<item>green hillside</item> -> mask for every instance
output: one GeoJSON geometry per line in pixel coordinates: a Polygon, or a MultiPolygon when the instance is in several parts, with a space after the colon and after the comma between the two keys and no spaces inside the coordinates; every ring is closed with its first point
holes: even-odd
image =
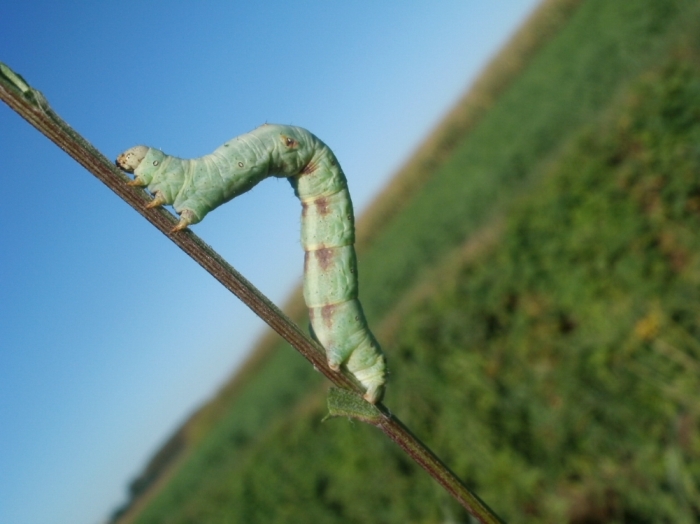
{"type": "Polygon", "coordinates": [[[700,233],[700,39],[641,78],[600,124],[588,126],[544,173],[545,179],[511,211],[498,246],[484,256],[464,264],[455,280],[403,319],[405,328],[394,347],[401,356],[395,366],[396,374],[407,375],[394,389],[407,405],[405,418],[452,460],[451,464],[510,522],[699,522],[700,510],[700,233]]]}
{"type": "MultiPolygon", "coordinates": [[[[375,326],[397,309],[403,312],[396,337],[381,337],[392,372],[386,403],[508,522],[697,522],[700,518],[699,420],[700,318],[700,197],[700,36],[700,3],[690,0],[617,2],[586,0],[574,9],[477,121],[453,138],[453,147],[360,255],[362,301],[375,326]],[[497,236],[455,266],[455,253],[485,230],[497,236]],[[414,305],[406,298],[429,278],[430,297],[414,305]]],[[[256,363],[228,397],[182,436],[199,445],[180,455],[170,477],[121,522],[466,522],[466,516],[431,480],[373,428],[336,419],[323,423],[325,384],[294,351],[282,347],[256,363]],[[194,439],[191,433],[212,427],[194,439]]]]}

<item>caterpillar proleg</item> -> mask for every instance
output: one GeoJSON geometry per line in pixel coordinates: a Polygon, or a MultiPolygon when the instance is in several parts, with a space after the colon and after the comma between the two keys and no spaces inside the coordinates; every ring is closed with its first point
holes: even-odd
{"type": "Polygon", "coordinates": [[[357,262],[354,247],[355,234],[353,210],[344,173],[330,148],[307,130],[297,127],[266,124],[248,133],[230,140],[210,154],[200,158],[188,160],[169,156],[158,150],[144,146],[136,146],[119,155],[116,162],[120,168],[135,175],[132,185],[147,187],[155,197],[148,207],[171,204],[181,218],[174,230],[183,229],[202,220],[211,210],[249,190],[263,179],[271,176],[288,178],[302,204],[301,241],[305,253],[303,295],[308,308],[313,335],[325,349],[330,368],[337,371],[344,365],[366,389],[365,399],[374,404],[382,398],[386,379],[386,362],[379,345],[368,327],[358,296],[357,262]]]}

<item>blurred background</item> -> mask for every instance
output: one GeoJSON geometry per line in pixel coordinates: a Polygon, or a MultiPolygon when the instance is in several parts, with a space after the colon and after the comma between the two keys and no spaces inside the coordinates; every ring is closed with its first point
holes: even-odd
{"type": "MultiPolygon", "coordinates": [[[[46,95],[56,112],[111,159],[128,147],[144,143],[181,157],[203,156],[228,139],[269,121],[308,127],[334,149],[348,176],[357,213],[361,213],[443,118],[536,6],[536,0],[505,0],[497,2],[390,3],[284,2],[183,2],[57,3],[32,1],[4,5],[0,19],[0,59],[46,95]]],[[[244,360],[264,330],[263,323],[82,168],[5,106],[0,106],[4,222],[0,228],[0,522],[94,523],[106,518],[140,488],[127,489],[154,453],[200,405],[215,394],[244,360]]],[[[303,260],[299,240],[299,206],[286,181],[271,180],[213,214],[194,230],[275,302],[282,305],[300,280],[303,260]]]]}

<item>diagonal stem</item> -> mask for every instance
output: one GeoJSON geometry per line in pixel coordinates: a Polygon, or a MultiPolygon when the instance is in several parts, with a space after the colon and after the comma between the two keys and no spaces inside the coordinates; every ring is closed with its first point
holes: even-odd
{"type": "MultiPolygon", "coordinates": [[[[150,198],[144,190],[127,185],[130,179],[120,171],[103,155],[74,130],[53,111],[42,94],[28,85],[24,79],[0,61],[0,99],[65,151],[136,210],[241,300],[336,386],[363,394],[363,390],[355,378],[348,371],[334,372],[328,365],[323,348],[312,340],[268,299],[200,238],[189,230],[172,233],[178,220],[164,208],[147,209],[150,198]]],[[[478,497],[468,489],[450,469],[384,406],[380,404],[376,406],[381,415],[371,422],[395,442],[416,462],[420,465],[438,482],[472,515],[481,523],[488,524],[503,522],[478,497]]]]}

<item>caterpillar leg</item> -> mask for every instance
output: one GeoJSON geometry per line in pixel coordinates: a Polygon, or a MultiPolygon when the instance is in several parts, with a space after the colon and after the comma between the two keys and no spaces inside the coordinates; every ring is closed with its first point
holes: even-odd
{"type": "Polygon", "coordinates": [[[170,231],[173,233],[180,231],[187,228],[190,224],[195,223],[194,217],[194,213],[188,209],[184,209],[180,214],[180,218],[178,224],[170,231]]]}
{"type": "Polygon", "coordinates": [[[385,387],[382,383],[381,385],[374,385],[369,388],[363,396],[366,401],[372,404],[376,404],[377,402],[381,401],[384,395],[385,387]]]}
{"type": "Polygon", "coordinates": [[[386,379],[386,362],[379,345],[368,327],[358,300],[354,299],[343,303],[317,308],[310,308],[309,312],[314,336],[325,348],[329,367],[337,372],[343,365],[356,377],[366,390],[363,398],[374,405],[382,398],[386,379]]]}
{"type": "Polygon", "coordinates": [[[386,359],[377,345],[373,349],[372,354],[357,352],[353,353],[347,363],[346,366],[358,379],[366,389],[363,398],[374,405],[381,400],[384,394],[385,389],[387,369],[386,368],[386,359]]]}
{"type": "Polygon", "coordinates": [[[167,203],[166,200],[161,193],[157,192],[156,192],[153,200],[146,205],[146,208],[149,209],[155,208],[163,205],[167,203]]]}
{"type": "MultiPolygon", "coordinates": [[[[326,353],[327,361],[329,366],[333,371],[338,372],[343,361],[338,355],[333,353],[333,348],[330,349],[324,348],[326,353]]],[[[308,327],[311,338],[322,346],[324,345],[322,341],[318,338],[311,323],[310,322],[308,327]]]]}

